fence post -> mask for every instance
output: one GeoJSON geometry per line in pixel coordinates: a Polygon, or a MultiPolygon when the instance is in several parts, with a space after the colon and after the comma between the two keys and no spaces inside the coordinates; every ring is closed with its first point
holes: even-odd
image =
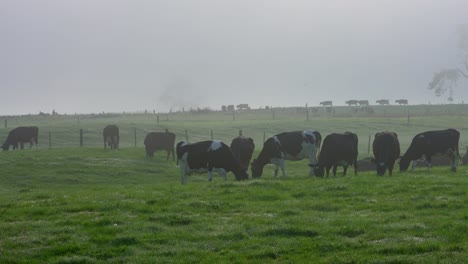
{"type": "Polygon", "coordinates": [[[188,132],[186,129],[185,132],[186,142],[189,142],[188,137],[188,132]]]}
{"type": "Polygon", "coordinates": [[[239,131],[239,135],[241,138],[242,134],[242,129],[240,129],[239,131]]]}
{"type": "Polygon", "coordinates": [[[368,155],[370,152],[370,147],[371,139],[371,135],[369,135],[368,144],[368,155]]]}
{"type": "Polygon", "coordinates": [[[80,129],[80,147],[84,146],[83,145],[83,129],[80,129]]]}
{"type": "Polygon", "coordinates": [[[263,135],[263,144],[265,142],[266,132],[264,132],[263,135]]]}
{"type": "Polygon", "coordinates": [[[52,147],[52,141],[51,134],[50,130],[48,134],[49,138],[49,149],[53,148],[52,147]]]}
{"type": "Polygon", "coordinates": [[[137,130],[138,129],[134,128],[134,147],[138,146],[137,145],[137,130]]]}

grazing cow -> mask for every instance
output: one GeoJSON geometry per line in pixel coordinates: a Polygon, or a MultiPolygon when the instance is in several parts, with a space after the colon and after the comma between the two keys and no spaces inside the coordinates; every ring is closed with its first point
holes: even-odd
{"type": "Polygon", "coordinates": [[[332,106],[332,101],[323,101],[319,103],[320,105],[325,106],[332,106]]]}
{"type": "Polygon", "coordinates": [[[182,184],[186,184],[186,176],[187,174],[208,172],[208,180],[212,181],[212,174],[213,170],[221,174],[226,182],[227,178],[226,173],[232,171],[237,179],[248,179],[246,168],[243,168],[235,157],[230,148],[221,141],[216,141],[211,140],[207,141],[203,141],[195,143],[179,142],[176,147],[177,157],[178,161],[177,162],[181,171],[181,178],[182,184]]]}
{"type": "Polygon", "coordinates": [[[389,105],[389,100],[387,99],[380,99],[382,100],[378,100],[375,102],[381,105],[389,105]]]}
{"type": "Polygon", "coordinates": [[[344,102],[347,104],[349,105],[347,106],[356,105],[358,104],[358,100],[349,100],[344,102]]]}
{"type": "Polygon", "coordinates": [[[418,134],[414,137],[407,151],[400,159],[400,171],[406,171],[408,168],[411,161],[413,161],[413,165],[411,170],[414,170],[416,163],[414,161],[422,157],[426,160],[426,164],[429,169],[431,165],[431,157],[436,154],[443,154],[449,156],[451,161],[451,170],[455,172],[458,164],[458,160],[461,159],[458,146],[460,135],[459,131],[452,129],[443,130],[429,131],[418,134]]]}
{"type": "Polygon", "coordinates": [[[406,105],[408,104],[408,100],[406,99],[399,99],[394,101],[400,105],[403,105],[401,104],[406,105]]]}
{"type": "Polygon", "coordinates": [[[376,163],[377,171],[377,175],[382,176],[384,175],[387,169],[388,169],[390,175],[392,175],[393,168],[396,160],[398,160],[400,153],[400,146],[397,134],[393,132],[380,132],[375,134],[375,137],[373,143],[373,153],[375,158],[372,160],[376,163]]]}
{"type": "Polygon", "coordinates": [[[358,160],[357,163],[357,167],[358,167],[360,172],[365,171],[374,171],[376,170],[376,166],[375,162],[372,162],[372,158],[369,157],[362,160],[358,160]]]}
{"type": "Polygon", "coordinates": [[[230,146],[232,152],[243,168],[247,171],[250,163],[255,146],[253,139],[248,137],[247,137],[240,136],[233,139],[230,146]]]}
{"type": "Polygon", "coordinates": [[[169,157],[172,152],[173,161],[175,158],[174,151],[175,139],[176,137],[174,133],[168,132],[151,132],[146,135],[144,142],[147,157],[153,157],[155,151],[159,150],[163,150],[167,151],[167,160],[169,160],[169,157]]]}
{"type": "Polygon", "coordinates": [[[369,101],[367,100],[358,100],[358,104],[361,106],[369,106],[369,101]]]}
{"type": "Polygon", "coordinates": [[[9,150],[9,148],[12,144],[13,148],[13,149],[17,149],[19,143],[20,149],[24,149],[24,143],[29,143],[30,145],[30,149],[35,143],[37,148],[38,140],[38,127],[34,126],[25,127],[23,126],[21,127],[17,127],[11,130],[8,135],[3,145],[2,144],[2,149],[5,151],[9,150]]]}
{"type": "Polygon", "coordinates": [[[103,133],[104,149],[108,148],[106,147],[108,146],[112,149],[118,149],[119,145],[119,128],[115,125],[108,125],[103,129],[103,133]]]}
{"type": "Polygon", "coordinates": [[[357,135],[351,132],[345,132],[344,134],[334,133],[325,137],[319,156],[317,165],[312,164],[309,166],[313,167],[317,176],[323,177],[326,169],[327,178],[329,175],[329,170],[333,165],[333,175],[336,176],[337,166],[343,166],[344,168],[343,174],[345,177],[348,165],[352,165],[354,168],[355,175],[357,175],[357,167],[358,145],[358,139],[357,135]]]}
{"type": "MultiPolygon", "coordinates": [[[[286,176],[285,167],[285,160],[301,160],[305,158],[309,158],[309,164],[315,164],[317,163],[316,159],[317,151],[320,147],[322,138],[320,133],[316,131],[296,131],[292,132],[285,132],[274,136],[265,141],[263,148],[257,158],[253,160],[251,167],[252,177],[256,178],[262,176],[264,165],[271,164],[277,165],[274,171],[276,177],[278,172],[278,168],[280,166],[283,176],[286,176]]],[[[309,175],[314,176],[314,171],[311,167],[309,175]]]]}

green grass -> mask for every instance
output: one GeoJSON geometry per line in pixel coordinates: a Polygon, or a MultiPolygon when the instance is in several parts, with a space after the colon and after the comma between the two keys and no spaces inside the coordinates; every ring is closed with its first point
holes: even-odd
{"type": "Polygon", "coordinates": [[[177,141],[184,140],[186,129],[191,142],[209,139],[213,129],[213,137],[229,143],[241,128],[244,135],[252,137],[256,144],[256,156],[261,149],[263,138],[285,131],[316,129],[324,136],[333,132],[353,131],[359,135],[359,157],[368,157],[368,136],[386,130],[397,132],[404,152],[416,133],[434,129],[457,128],[461,133],[460,148],[463,156],[468,140],[468,105],[451,105],[447,106],[412,106],[407,108],[394,106],[377,108],[375,115],[349,114],[352,108],[338,107],[334,118],[321,111],[307,122],[301,109],[276,109],[274,120],[270,111],[254,111],[238,113],[233,121],[231,113],[172,113],[167,118],[162,114],[158,125],[153,114],[81,115],[78,123],[78,116],[37,116],[3,117],[8,120],[8,128],[0,128],[0,140],[4,139],[11,128],[22,125],[38,125],[40,130],[39,147],[31,150],[0,152],[0,263],[266,263],[467,263],[468,255],[468,168],[462,167],[452,174],[447,166],[430,169],[420,168],[410,173],[396,173],[391,177],[377,177],[374,172],[326,178],[308,177],[307,161],[286,162],[287,178],[273,177],[273,167],[267,166],[261,179],[237,182],[230,173],[226,183],[217,175],[211,183],[205,174],[189,176],[187,185],[180,185],[180,172],[173,161],[165,162],[165,153],[158,152],[153,159],[146,159],[142,141],[147,132],[168,129],[176,133],[177,141]],[[118,151],[102,150],[101,133],[106,124],[117,124],[120,128],[122,148],[118,151]],[[84,147],[79,147],[79,129],[84,129],[84,147]],[[412,114],[409,125],[405,112],[409,109],[412,114]],[[49,130],[52,136],[53,148],[49,150],[49,130]],[[134,147],[135,127],[137,132],[137,147],[134,147]]]}
{"type": "Polygon", "coordinates": [[[166,162],[164,153],[160,152],[152,159],[145,159],[143,148],[126,148],[116,151],[107,151],[97,148],[69,148],[0,152],[0,263],[170,263],[174,262],[215,263],[465,263],[468,258],[468,170],[461,166],[457,173],[450,173],[448,167],[433,168],[429,171],[421,167],[410,173],[396,173],[391,177],[378,177],[372,172],[347,177],[314,178],[308,176],[307,161],[287,162],[288,178],[274,178],[272,167],[267,167],[261,179],[237,182],[230,173],[226,183],[217,175],[210,184],[205,174],[189,176],[187,185],[181,185],[179,170],[172,161],[166,162]]]}

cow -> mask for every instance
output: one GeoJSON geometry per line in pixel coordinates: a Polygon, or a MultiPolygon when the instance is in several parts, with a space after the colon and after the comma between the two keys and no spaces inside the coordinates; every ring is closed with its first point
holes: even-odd
{"type": "Polygon", "coordinates": [[[104,149],[108,148],[106,147],[108,146],[112,149],[118,149],[119,145],[119,130],[118,126],[114,125],[108,125],[103,129],[103,133],[104,149]]]}
{"type": "Polygon", "coordinates": [[[395,162],[400,156],[400,146],[397,134],[393,132],[380,132],[375,134],[373,145],[373,151],[374,157],[373,161],[375,162],[377,171],[377,175],[381,176],[385,175],[387,168],[390,176],[392,174],[395,162]]]}
{"type": "Polygon", "coordinates": [[[24,126],[20,126],[22,127],[17,127],[11,130],[8,135],[3,145],[2,144],[2,149],[5,151],[9,150],[10,146],[13,146],[13,149],[17,149],[19,144],[20,149],[24,149],[24,143],[29,143],[31,148],[34,144],[38,145],[38,132],[39,130],[37,126],[30,126],[28,127],[24,126]]]}
{"type": "MultiPolygon", "coordinates": [[[[282,175],[286,177],[285,166],[285,160],[301,160],[305,158],[309,158],[309,164],[317,164],[316,157],[317,151],[320,147],[322,138],[320,133],[316,131],[308,130],[306,131],[297,131],[280,133],[266,140],[260,153],[257,158],[253,160],[251,167],[252,177],[255,178],[262,176],[264,166],[268,164],[272,164],[276,165],[274,172],[276,178],[278,171],[278,167],[281,168],[282,175]]],[[[314,171],[311,167],[309,175],[314,176],[314,171]]]]}
{"type": "Polygon", "coordinates": [[[387,99],[380,99],[382,100],[378,100],[375,102],[381,105],[389,105],[389,100],[387,99]]]}
{"type": "Polygon", "coordinates": [[[400,105],[408,105],[408,100],[406,99],[399,99],[394,101],[396,102],[394,103],[398,103],[400,105]]]}
{"type": "Polygon", "coordinates": [[[255,146],[254,142],[252,138],[240,136],[233,139],[230,146],[232,152],[243,168],[248,169],[253,152],[255,148],[255,146]]]}
{"type": "Polygon", "coordinates": [[[316,165],[310,164],[311,167],[314,168],[315,174],[320,177],[324,177],[325,170],[328,178],[330,168],[333,167],[333,175],[336,176],[337,166],[343,166],[344,168],[343,175],[345,176],[349,165],[353,165],[355,174],[357,176],[357,167],[358,145],[358,138],[356,134],[351,132],[346,132],[342,134],[338,133],[333,133],[325,137],[318,159],[318,163],[316,165]]]}
{"type": "Polygon", "coordinates": [[[168,161],[171,153],[173,160],[175,160],[174,147],[176,138],[175,134],[167,131],[165,132],[151,132],[146,135],[144,142],[147,157],[153,157],[155,151],[160,150],[165,150],[167,153],[167,159],[168,161]]]}
{"type": "Polygon", "coordinates": [[[323,101],[319,103],[320,105],[325,106],[332,106],[332,101],[323,101]]]}
{"type": "Polygon", "coordinates": [[[361,106],[369,106],[369,101],[367,100],[358,100],[358,104],[361,106]]]}
{"type": "Polygon", "coordinates": [[[248,176],[246,168],[242,167],[228,146],[221,141],[211,140],[192,143],[182,141],[178,143],[176,147],[177,157],[177,163],[180,168],[181,174],[181,180],[182,184],[186,184],[186,176],[187,174],[208,172],[208,181],[212,181],[212,174],[214,170],[221,175],[226,182],[227,178],[227,172],[233,172],[236,179],[248,179],[248,176]]]}
{"type": "Polygon", "coordinates": [[[358,100],[349,100],[344,102],[347,104],[349,105],[347,106],[356,105],[358,104],[358,100]]]}
{"type": "Polygon", "coordinates": [[[407,170],[411,161],[413,161],[413,163],[411,171],[413,171],[416,165],[416,160],[425,157],[427,167],[431,168],[431,157],[436,154],[443,154],[449,156],[451,161],[451,169],[454,173],[458,164],[458,160],[461,159],[459,152],[459,147],[458,147],[460,135],[459,131],[452,129],[448,129],[446,130],[441,130],[429,131],[417,134],[412,140],[411,144],[406,152],[400,159],[400,171],[403,172],[407,170]]]}

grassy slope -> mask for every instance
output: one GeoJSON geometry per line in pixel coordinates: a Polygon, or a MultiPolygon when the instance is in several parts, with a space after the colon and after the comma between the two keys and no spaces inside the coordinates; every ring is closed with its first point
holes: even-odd
{"type": "Polygon", "coordinates": [[[396,174],[392,177],[378,177],[371,173],[362,173],[357,176],[316,179],[307,176],[306,162],[287,162],[289,178],[272,178],[272,169],[268,168],[261,179],[236,183],[231,175],[225,184],[219,176],[208,184],[205,175],[191,176],[187,185],[182,187],[178,170],[173,162],[165,162],[163,152],[152,160],[144,160],[141,148],[127,148],[112,152],[94,148],[68,148],[66,149],[13,151],[0,153],[0,263],[89,263],[106,262],[110,263],[219,262],[238,262],[261,263],[267,262],[376,263],[464,263],[468,256],[468,221],[467,171],[462,166],[457,173],[450,173],[448,168],[435,168],[428,172],[422,168],[412,173],[396,174]]]}

